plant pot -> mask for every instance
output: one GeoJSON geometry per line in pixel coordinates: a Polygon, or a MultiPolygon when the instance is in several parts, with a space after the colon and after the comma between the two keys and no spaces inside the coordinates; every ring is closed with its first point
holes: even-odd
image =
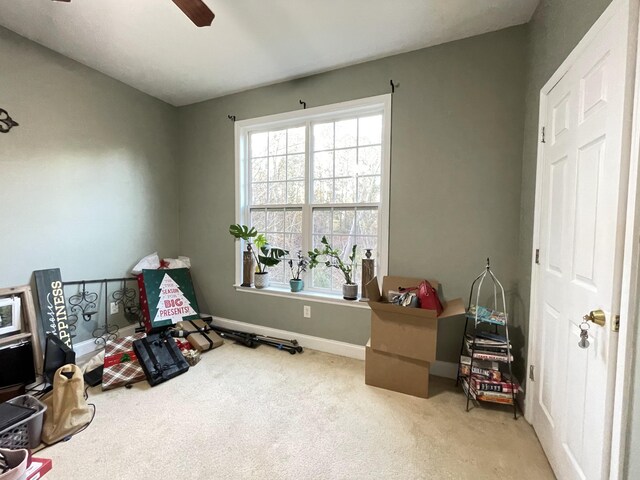
{"type": "Polygon", "coordinates": [[[256,272],[254,275],[254,281],[255,287],[259,289],[268,287],[269,285],[269,272],[256,272]]]}
{"type": "Polygon", "coordinates": [[[304,286],[304,281],[301,279],[290,279],[289,284],[290,282],[290,286],[291,292],[299,292],[303,290],[304,286]]]}
{"type": "Polygon", "coordinates": [[[358,285],[356,284],[343,284],[342,290],[343,292],[343,298],[346,300],[357,300],[358,296],[358,285]]]}

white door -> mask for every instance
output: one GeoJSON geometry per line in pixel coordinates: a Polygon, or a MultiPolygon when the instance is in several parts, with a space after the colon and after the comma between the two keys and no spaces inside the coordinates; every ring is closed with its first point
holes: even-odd
{"type": "Polygon", "coordinates": [[[535,345],[532,360],[535,380],[529,383],[529,394],[533,396],[531,420],[558,479],[609,479],[611,431],[617,334],[612,331],[613,316],[619,313],[619,305],[628,161],[628,122],[631,104],[627,90],[629,63],[629,2],[615,0],[610,8],[565,63],[562,77],[543,99],[544,105],[545,143],[540,144],[538,214],[539,235],[536,246],[540,251],[539,264],[534,266],[532,333],[535,345]],[[578,347],[580,328],[584,315],[596,309],[604,310],[607,322],[603,327],[589,322],[589,348],[578,347]]]}

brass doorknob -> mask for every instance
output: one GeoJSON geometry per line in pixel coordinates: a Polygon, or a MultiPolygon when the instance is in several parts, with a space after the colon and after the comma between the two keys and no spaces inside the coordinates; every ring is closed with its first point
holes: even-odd
{"type": "Polygon", "coordinates": [[[605,313],[601,310],[596,310],[592,311],[588,314],[583,316],[583,320],[586,321],[590,321],[600,326],[604,326],[606,322],[605,313]]]}

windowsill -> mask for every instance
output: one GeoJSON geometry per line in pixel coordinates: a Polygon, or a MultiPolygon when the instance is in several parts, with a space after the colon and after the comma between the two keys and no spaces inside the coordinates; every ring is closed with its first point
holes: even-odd
{"type": "Polygon", "coordinates": [[[352,301],[343,299],[341,296],[317,292],[304,291],[298,292],[291,292],[288,288],[271,286],[266,288],[258,289],[254,287],[244,287],[237,284],[233,287],[239,292],[243,292],[287,298],[324,303],[335,304],[341,306],[369,309],[368,302],[358,300],[352,301]]]}

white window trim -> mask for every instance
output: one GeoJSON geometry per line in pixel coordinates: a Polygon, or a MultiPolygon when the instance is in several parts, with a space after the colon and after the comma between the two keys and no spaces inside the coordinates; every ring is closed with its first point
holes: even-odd
{"type": "MultiPolygon", "coordinates": [[[[326,119],[335,119],[337,115],[343,116],[361,115],[371,111],[383,110],[383,139],[381,193],[379,213],[379,259],[377,267],[377,276],[381,279],[388,271],[390,170],[391,142],[391,110],[392,94],[387,94],[305,109],[238,121],[234,123],[235,146],[235,181],[236,223],[249,224],[248,181],[247,162],[242,162],[248,156],[247,133],[259,129],[274,129],[280,126],[286,126],[293,121],[308,122],[326,119]]],[[[236,248],[235,259],[235,285],[237,290],[248,291],[267,294],[271,291],[273,295],[300,298],[300,293],[287,293],[284,289],[276,287],[261,289],[238,287],[242,281],[242,248],[236,248]]],[[[332,299],[341,299],[340,295],[314,291],[306,292],[305,296],[332,299]]],[[[307,171],[307,185],[309,180],[307,171]]]]}

